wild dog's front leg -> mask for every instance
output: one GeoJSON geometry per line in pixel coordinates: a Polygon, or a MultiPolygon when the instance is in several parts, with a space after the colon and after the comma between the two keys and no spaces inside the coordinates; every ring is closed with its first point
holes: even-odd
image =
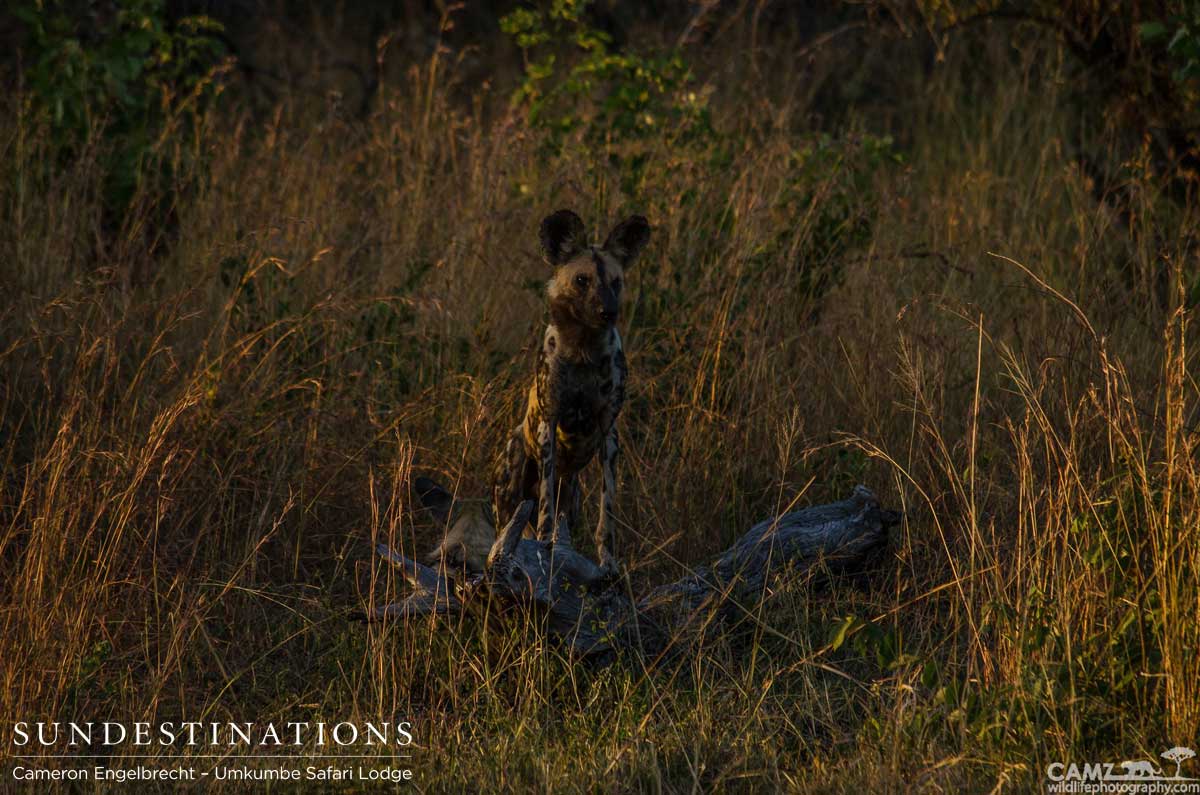
{"type": "Polygon", "coordinates": [[[544,416],[538,426],[537,439],[539,451],[540,474],[539,497],[540,509],[537,530],[538,539],[544,541],[553,540],[557,516],[556,501],[558,487],[556,472],[556,452],[557,418],[553,415],[544,416]]]}
{"type": "Polygon", "coordinates": [[[563,384],[564,380],[562,362],[556,355],[558,341],[552,326],[547,333],[541,354],[533,396],[537,404],[535,416],[539,417],[536,433],[537,455],[539,467],[539,502],[540,506],[537,533],[539,540],[546,541],[553,540],[557,523],[557,496],[559,488],[557,466],[557,437],[563,384]]]}
{"type": "Polygon", "coordinates": [[[598,563],[604,577],[613,577],[619,573],[619,565],[615,555],[615,520],[613,508],[616,492],[616,466],[619,453],[619,439],[615,422],[607,428],[601,459],[602,474],[600,512],[595,539],[598,563]]]}

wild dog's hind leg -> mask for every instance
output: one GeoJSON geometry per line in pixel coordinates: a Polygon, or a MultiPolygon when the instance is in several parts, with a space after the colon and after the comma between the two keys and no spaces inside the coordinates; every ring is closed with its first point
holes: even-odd
{"type": "Polygon", "coordinates": [[[601,455],[601,464],[602,470],[600,512],[595,539],[598,563],[604,577],[615,577],[619,572],[619,565],[615,555],[615,521],[613,506],[616,490],[616,466],[619,453],[619,438],[615,423],[608,426],[601,455]]]}
{"type": "Polygon", "coordinates": [[[538,461],[529,456],[526,450],[522,424],[515,428],[495,465],[493,485],[493,505],[497,522],[502,523],[506,521],[523,501],[537,498],[538,461]]]}

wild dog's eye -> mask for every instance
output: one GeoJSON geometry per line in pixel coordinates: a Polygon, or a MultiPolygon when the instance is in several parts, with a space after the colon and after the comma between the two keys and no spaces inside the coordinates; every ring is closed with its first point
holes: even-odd
{"type": "Polygon", "coordinates": [[[582,288],[586,288],[588,285],[590,280],[587,275],[580,274],[575,277],[575,283],[578,287],[582,288]]]}

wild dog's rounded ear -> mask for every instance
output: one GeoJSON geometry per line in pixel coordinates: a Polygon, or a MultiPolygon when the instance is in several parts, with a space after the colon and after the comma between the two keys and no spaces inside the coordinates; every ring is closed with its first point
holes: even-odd
{"type": "Polygon", "coordinates": [[[564,209],[559,210],[543,219],[540,228],[540,240],[544,256],[551,265],[558,266],[568,261],[583,250],[587,244],[585,227],[583,222],[577,214],[572,211],[564,209]]]}
{"type": "Polygon", "coordinates": [[[649,240],[650,232],[650,227],[646,217],[639,215],[635,215],[627,218],[617,225],[609,235],[604,245],[604,249],[614,255],[621,263],[623,267],[628,266],[639,254],[649,240]]]}
{"type": "Polygon", "coordinates": [[[424,477],[419,477],[414,480],[414,486],[418,497],[423,507],[430,511],[437,521],[444,523],[448,520],[453,503],[453,496],[447,491],[431,479],[424,477]]]}

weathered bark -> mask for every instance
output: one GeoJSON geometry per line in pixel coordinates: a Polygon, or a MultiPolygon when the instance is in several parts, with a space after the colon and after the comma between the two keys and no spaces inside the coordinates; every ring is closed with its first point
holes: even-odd
{"type": "Polygon", "coordinates": [[[714,562],[677,581],[656,588],[635,601],[628,596],[625,581],[605,582],[597,566],[568,545],[521,538],[534,503],[523,503],[493,543],[482,571],[453,574],[445,564],[435,569],[394,553],[385,545],[379,545],[378,553],[399,567],[413,591],[405,600],[376,609],[373,616],[406,619],[420,615],[456,613],[471,605],[510,614],[514,609],[543,616],[548,633],[564,642],[579,657],[634,650],[653,658],[685,646],[698,628],[716,622],[727,623],[755,608],[770,592],[772,584],[782,575],[794,576],[819,564],[836,569],[855,568],[886,541],[888,528],[898,522],[899,515],[881,508],[871,491],[860,485],[847,500],[791,512],[755,525],[714,562]]]}

